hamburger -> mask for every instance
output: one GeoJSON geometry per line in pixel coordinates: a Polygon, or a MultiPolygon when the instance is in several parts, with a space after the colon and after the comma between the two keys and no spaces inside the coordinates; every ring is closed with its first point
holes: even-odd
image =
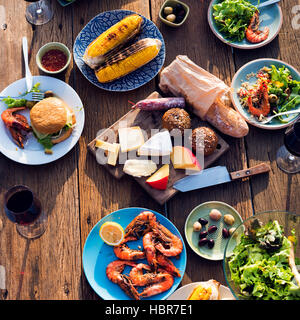
{"type": "Polygon", "coordinates": [[[46,153],[52,153],[51,149],[54,145],[59,143],[67,139],[72,134],[73,128],[76,123],[76,118],[74,113],[72,109],[65,103],[61,99],[54,97],[48,97],[39,102],[33,106],[30,112],[31,125],[33,132],[39,143],[43,145],[46,153]]]}

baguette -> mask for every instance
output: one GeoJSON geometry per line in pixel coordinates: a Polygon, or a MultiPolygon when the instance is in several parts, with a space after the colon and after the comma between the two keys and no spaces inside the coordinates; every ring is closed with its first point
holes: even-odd
{"type": "Polygon", "coordinates": [[[245,136],[249,133],[249,128],[247,124],[240,114],[232,108],[223,103],[221,99],[217,98],[208,111],[205,116],[205,120],[207,121],[220,131],[223,133],[233,137],[240,138],[245,136]]]}

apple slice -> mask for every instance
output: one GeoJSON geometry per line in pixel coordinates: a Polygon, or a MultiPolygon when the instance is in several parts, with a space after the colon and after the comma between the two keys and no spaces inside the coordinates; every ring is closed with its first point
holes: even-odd
{"type": "Polygon", "coordinates": [[[199,171],[201,170],[201,167],[196,157],[192,152],[191,150],[185,147],[181,146],[174,146],[173,149],[171,156],[171,160],[175,169],[185,169],[199,171]]]}
{"type": "Polygon", "coordinates": [[[160,190],[164,190],[167,188],[169,177],[170,170],[169,169],[169,164],[165,164],[158,170],[149,178],[146,181],[151,187],[160,190]]]}

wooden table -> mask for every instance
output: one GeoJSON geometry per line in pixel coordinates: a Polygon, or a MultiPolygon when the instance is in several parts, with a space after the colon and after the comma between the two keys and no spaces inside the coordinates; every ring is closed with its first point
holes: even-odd
{"type": "MultiPolygon", "coordinates": [[[[99,299],[88,284],[82,269],[82,251],[87,236],[94,225],[105,215],[120,208],[135,206],[150,208],[166,214],[175,224],[183,235],[185,218],[193,208],[203,202],[213,200],[224,201],[238,210],[244,219],[258,212],[277,209],[292,211],[299,210],[300,200],[299,193],[300,175],[286,175],[278,169],[275,162],[276,151],[283,142],[283,131],[264,131],[251,126],[249,136],[243,139],[224,137],[230,145],[230,150],[215,165],[225,165],[232,171],[255,165],[265,161],[270,163],[272,169],[269,175],[257,176],[250,181],[227,184],[177,195],[164,206],[158,206],[132,178],[126,177],[120,181],[113,179],[109,173],[97,164],[93,156],[87,152],[87,145],[95,136],[98,130],[109,126],[129,110],[128,100],[139,101],[157,88],[157,78],[133,92],[114,94],[98,89],[86,80],[73,62],[65,74],[59,77],[72,86],[82,99],[85,108],[86,120],[83,134],[75,148],[61,159],[51,164],[39,166],[28,166],[17,164],[0,154],[0,190],[1,200],[8,187],[17,184],[26,184],[37,192],[49,217],[49,225],[44,235],[36,240],[26,240],[17,234],[15,227],[1,212],[0,251],[0,264],[6,268],[6,291],[0,299],[99,299]]],[[[297,20],[292,10],[299,0],[281,0],[285,20],[279,36],[270,44],[260,49],[251,51],[233,50],[215,37],[209,28],[207,21],[208,0],[186,0],[191,9],[187,22],[181,28],[173,29],[162,24],[157,15],[164,0],[102,0],[78,1],[64,8],[53,0],[54,18],[43,26],[32,27],[24,17],[26,2],[20,1],[0,0],[0,12],[6,12],[6,21],[0,21],[0,58],[0,90],[24,76],[24,69],[21,44],[21,36],[27,36],[30,49],[30,68],[34,75],[40,74],[34,59],[37,51],[43,44],[52,41],[64,42],[72,50],[75,38],[88,21],[100,12],[121,8],[135,11],[149,18],[157,24],[165,39],[167,52],[165,65],[169,64],[178,54],[186,54],[194,61],[229,84],[235,72],[245,63],[256,58],[267,57],[278,58],[300,69],[299,53],[300,41],[300,30],[292,29],[292,19],[297,20]]],[[[221,262],[214,262],[202,259],[187,247],[188,261],[182,284],[214,278],[226,285],[221,262]]]]}

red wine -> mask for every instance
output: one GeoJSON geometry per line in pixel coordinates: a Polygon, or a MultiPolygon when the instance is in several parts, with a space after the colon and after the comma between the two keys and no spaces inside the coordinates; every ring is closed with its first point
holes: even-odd
{"type": "Polygon", "coordinates": [[[288,151],[294,155],[298,157],[300,157],[300,120],[299,120],[292,126],[286,130],[284,139],[284,143],[288,151]]]}
{"type": "Polygon", "coordinates": [[[42,210],[40,201],[36,198],[30,189],[24,186],[15,186],[9,190],[6,194],[5,199],[5,212],[9,219],[14,222],[21,225],[25,225],[30,224],[36,220],[39,216],[42,210]]]}

